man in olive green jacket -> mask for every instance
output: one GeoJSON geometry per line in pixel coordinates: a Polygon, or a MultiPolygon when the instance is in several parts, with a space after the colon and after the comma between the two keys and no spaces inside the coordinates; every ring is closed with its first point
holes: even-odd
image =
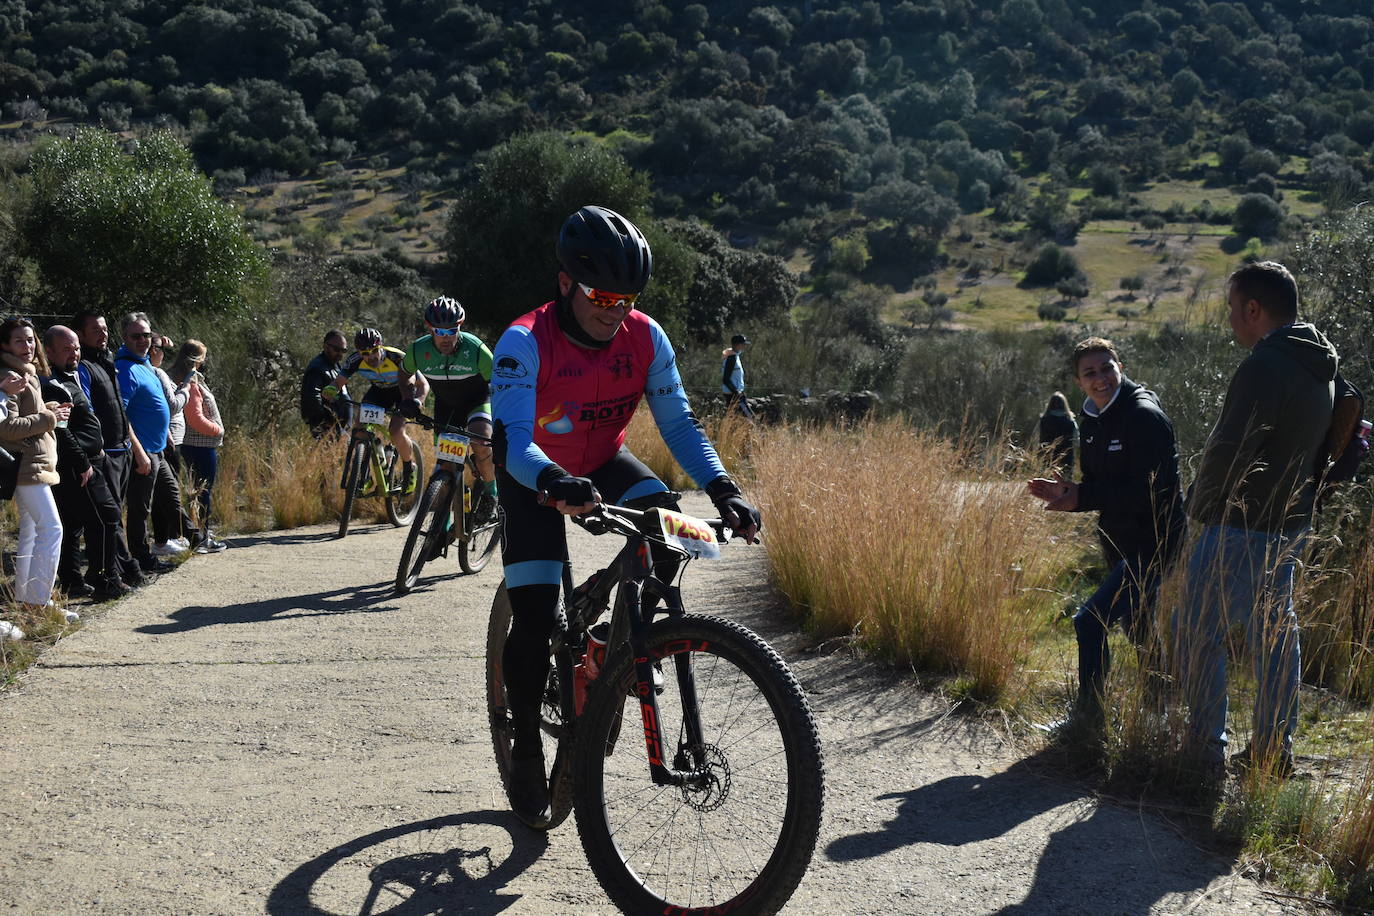
{"type": "Polygon", "coordinates": [[[1281,264],[1264,262],[1241,266],[1229,280],[1230,323],[1237,343],[1251,350],[1231,380],[1219,418],[1206,443],[1188,504],[1188,515],[1202,529],[1190,557],[1180,605],[1177,647],[1193,737],[1203,762],[1217,775],[1227,756],[1225,634],[1232,622],[1244,625],[1255,667],[1257,685],[1251,746],[1233,762],[1244,767],[1260,763],[1282,775],[1292,771],[1292,740],[1297,717],[1300,661],[1299,632],[1292,597],[1296,560],[1310,526],[1316,492],[1315,476],[1331,418],[1338,358],[1335,349],[1315,327],[1298,321],[1297,283],[1281,264]]]}

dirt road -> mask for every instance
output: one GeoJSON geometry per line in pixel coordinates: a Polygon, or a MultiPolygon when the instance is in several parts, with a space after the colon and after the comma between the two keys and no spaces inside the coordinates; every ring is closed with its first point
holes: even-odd
{"type": "MultiPolygon", "coordinates": [[[[203,914],[593,914],[610,912],[569,822],[546,837],[523,829],[507,812],[493,767],[482,701],[484,619],[501,574],[498,562],[476,577],[460,577],[452,559],[404,599],[390,595],[402,532],[364,525],[340,543],[324,527],[234,539],[227,553],[194,559],[135,596],[112,606],[45,655],[20,688],[0,698],[0,907],[16,913],[203,914]]],[[[688,570],[687,606],[741,619],[782,649],[794,666],[821,724],[829,772],[825,823],[815,861],[786,912],[860,914],[1293,913],[1147,814],[1095,802],[1076,787],[1047,778],[988,730],[948,718],[931,698],[846,655],[813,652],[776,611],[761,586],[762,551],[731,546],[725,559],[688,570]]],[[[616,543],[574,533],[574,560],[584,572],[607,560],[616,543]]]]}

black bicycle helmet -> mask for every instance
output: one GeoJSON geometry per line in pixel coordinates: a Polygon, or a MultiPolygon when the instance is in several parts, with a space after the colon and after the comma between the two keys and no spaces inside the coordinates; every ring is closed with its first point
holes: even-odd
{"type": "Polygon", "coordinates": [[[441,328],[450,328],[462,323],[465,319],[465,312],[461,304],[453,298],[442,296],[430,302],[425,309],[424,316],[425,322],[432,327],[441,328]]]}
{"type": "Polygon", "coordinates": [[[368,327],[363,327],[355,334],[354,341],[354,347],[358,350],[366,350],[374,348],[382,344],[382,335],[377,329],[368,327]]]}
{"type": "Polygon", "coordinates": [[[636,226],[620,214],[600,206],[589,205],[581,208],[564,221],[556,247],[556,255],[561,266],[575,281],[598,289],[625,294],[639,294],[648,282],[652,269],[652,255],[648,241],[636,226]]]}

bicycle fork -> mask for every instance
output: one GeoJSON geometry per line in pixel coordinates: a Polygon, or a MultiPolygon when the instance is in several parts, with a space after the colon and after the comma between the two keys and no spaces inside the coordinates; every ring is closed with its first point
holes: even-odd
{"type": "MultiPolygon", "coordinates": [[[[651,621],[643,612],[646,580],[651,581],[653,563],[648,540],[638,537],[631,543],[629,570],[618,591],[618,600],[624,602],[630,626],[629,641],[634,660],[635,676],[634,694],[640,705],[644,736],[651,779],[656,785],[690,786],[705,778],[704,763],[699,753],[692,754],[696,759],[690,765],[683,751],[704,748],[704,741],[694,675],[690,659],[691,642],[667,644],[655,658],[647,647],[648,632],[651,621]],[[655,664],[668,655],[672,655],[681,703],[685,742],[674,754],[671,767],[666,763],[661,720],[655,685],[655,664]]],[[[683,613],[679,590],[671,585],[654,589],[669,612],[683,613]]]]}

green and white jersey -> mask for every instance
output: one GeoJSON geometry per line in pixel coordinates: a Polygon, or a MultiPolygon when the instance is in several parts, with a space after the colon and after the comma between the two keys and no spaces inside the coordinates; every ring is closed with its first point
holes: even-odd
{"type": "Polygon", "coordinates": [[[493,362],[491,352],[475,335],[460,331],[459,341],[452,354],[445,355],[438,350],[431,335],[427,335],[413,342],[405,353],[403,367],[406,372],[423,374],[434,391],[437,417],[445,422],[454,423],[465,417],[481,416],[490,417],[489,393],[493,362]]]}

